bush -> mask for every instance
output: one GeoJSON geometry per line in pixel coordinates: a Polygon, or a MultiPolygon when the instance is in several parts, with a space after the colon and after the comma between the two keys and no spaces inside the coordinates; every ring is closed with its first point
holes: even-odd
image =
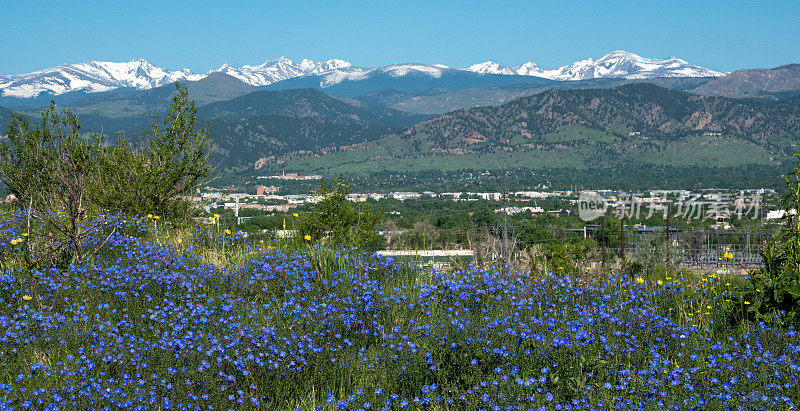
{"type": "Polygon", "coordinates": [[[298,227],[300,234],[314,241],[321,241],[332,247],[353,247],[371,244],[373,248],[382,244],[376,232],[376,228],[382,217],[380,212],[373,212],[370,205],[365,203],[356,203],[346,200],[351,185],[344,182],[341,177],[328,182],[324,178],[313,194],[318,201],[313,205],[310,211],[302,213],[299,218],[298,227]]]}
{"type": "Polygon", "coordinates": [[[633,237],[633,248],[632,263],[630,266],[633,270],[631,274],[637,274],[636,270],[642,272],[646,275],[653,272],[657,267],[677,267],[681,262],[680,255],[678,251],[665,236],[659,233],[654,233],[650,234],[635,234],[633,237]]]}
{"type": "Polygon", "coordinates": [[[190,203],[187,198],[212,171],[207,131],[197,128],[195,103],[189,101],[187,87],[178,86],[170,110],[163,118],[153,116],[152,135],[143,137],[141,149],[134,149],[127,140],[122,139],[108,147],[100,135],[92,135],[87,139],[81,139],[79,120],[68,109],[59,114],[54,103],[42,114],[40,123],[33,127],[26,116],[15,113],[9,126],[8,140],[0,144],[0,177],[25,211],[17,216],[17,222],[25,238],[19,237],[25,244],[25,261],[30,266],[82,258],[89,250],[83,242],[97,226],[86,223],[89,213],[122,212],[131,215],[155,214],[175,222],[186,222],[191,215],[190,203]]]}
{"type": "Polygon", "coordinates": [[[585,261],[590,259],[597,254],[597,242],[591,238],[574,243],[558,243],[534,244],[527,249],[525,255],[531,272],[538,273],[545,276],[551,273],[559,275],[565,274],[570,275],[583,275],[586,270],[585,261]]]}
{"type": "Polygon", "coordinates": [[[41,121],[33,128],[26,116],[14,112],[8,131],[8,140],[0,144],[0,176],[11,193],[15,195],[24,211],[15,215],[20,234],[19,242],[24,244],[24,260],[29,267],[54,263],[75,258],[82,259],[85,251],[82,243],[97,226],[86,222],[92,202],[87,190],[87,183],[98,178],[91,163],[92,147],[81,139],[79,133],[80,125],[74,113],[65,110],[60,116],[52,104],[41,116],[41,121]]]}
{"type": "Polygon", "coordinates": [[[780,322],[786,324],[800,324],[800,218],[797,212],[800,208],[800,155],[796,155],[798,159],[798,164],[785,180],[788,188],[788,192],[783,201],[783,206],[786,212],[784,227],[772,240],[762,253],[764,267],[756,271],[750,277],[750,287],[743,298],[753,300],[748,311],[760,319],[767,322],[780,322]]]}
{"type": "Polygon", "coordinates": [[[177,85],[175,94],[172,99],[170,111],[162,117],[152,116],[151,136],[144,137],[142,147],[136,151],[127,140],[121,139],[115,145],[96,151],[94,162],[98,168],[98,178],[92,188],[92,194],[95,201],[105,209],[123,211],[130,214],[155,214],[175,223],[186,222],[192,215],[188,198],[213,171],[207,130],[197,128],[196,103],[188,100],[188,88],[177,85]]]}

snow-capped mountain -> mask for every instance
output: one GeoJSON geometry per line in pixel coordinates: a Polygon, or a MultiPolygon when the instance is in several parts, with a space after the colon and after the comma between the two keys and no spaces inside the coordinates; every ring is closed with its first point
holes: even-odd
{"type": "Polygon", "coordinates": [[[623,51],[615,51],[595,61],[591,59],[583,60],[555,70],[545,72],[545,77],[556,80],[579,80],[597,78],[615,78],[642,79],[664,77],[719,77],[725,75],[724,73],[688,63],[681,59],[673,57],[665,59],[654,59],[644,58],[635,54],[623,51]]]}
{"type": "Polygon", "coordinates": [[[324,88],[338,84],[345,81],[355,81],[375,78],[377,76],[383,76],[393,78],[397,78],[412,75],[420,75],[432,78],[441,78],[443,73],[454,70],[444,65],[440,64],[431,65],[427,64],[411,63],[399,63],[377,68],[356,67],[348,64],[347,65],[341,64],[332,70],[326,71],[311,72],[307,74],[310,80],[315,82],[315,87],[324,88]]]}
{"type": "Polygon", "coordinates": [[[374,68],[356,67],[343,60],[333,59],[321,62],[304,59],[297,65],[290,60],[283,57],[274,60],[270,60],[259,66],[244,66],[238,69],[227,64],[213,71],[225,73],[239,79],[248,84],[255,86],[263,86],[293,78],[305,76],[318,76],[320,80],[320,86],[325,87],[336,84],[346,80],[360,80],[371,74],[385,73],[393,77],[400,77],[415,73],[427,75],[433,77],[441,77],[441,73],[450,68],[440,64],[434,65],[410,63],[394,64],[382,67],[374,68]]]}
{"type": "Polygon", "coordinates": [[[0,88],[3,97],[35,97],[42,93],[57,95],[73,91],[94,92],[101,92],[119,88],[130,87],[141,89],[148,89],[179,81],[197,81],[214,72],[227,74],[253,86],[261,86],[296,77],[329,72],[350,67],[350,63],[342,60],[334,59],[321,62],[305,59],[296,64],[284,56],[255,66],[246,65],[238,68],[227,64],[203,74],[194,73],[187,69],[172,71],[158,67],[143,59],[139,59],[128,62],[111,62],[93,61],[88,63],[66,64],[25,74],[13,75],[0,75],[0,88]]]}
{"type": "Polygon", "coordinates": [[[443,72],[450,70],[448,67],[440,65],[433,65],[413,63],[400,63],[398,64],[394,64],[376,69],[393,77],[402,77],[411,74],[421,74],[436,78],[440,78],[443,72]]]}
{"type": "Polygon", "coordinates": [[[536,63],[531,61],[524,64],[516,68],[516,74],[530,76],[542,76],[543,71],[536,63]]]}
{"type": "Polygon", "coordinates": [[[598,78],[616,78],[643,79],[661,77],[716,77],[725,75],[720,72],[688,63],[675,57],[664,59],[649,59],[625,51],[615,51],[597,60],[587,59],[552,70],[544,70],[532,61],[516,67],[506,66],[490,61],[470,66],[464,69],[453,69],[441,64],[402,63],[375,68],[355,67],[345,60],[334,59],[323,61],[304,59],[297,63],[285,57],[269,60],[260,65],[236,67],[227,64],[203,74],[194,73],[187,69],[172,71],[159,67],[141,59],[121,63],[94,61],[87,63],[67,64],[26,74],[0,76],[0,89],[2,97],[35,97],[42,93],[57,95],[73,91],[100,92],[125,87],[147,89],[178,81],[197,81],[214,72],[224,73],[238,79],[251,86],[264,86],[299,77],[314,77],[315,87],[328,87],[344,81],[356,81],[382,75],[393,77],[420,75],[436,79],[454,71],[469,72],[485,75],[531,76],[560,81],[584,80],[598,78]]]}
{"type": "Polygon", "coordinates": [[[320,62],[307,59],[302,59],[298,66],[303,70],[305,74],[318,74],[338,69],[347,68],[353,66],[349,62],[337,59],[332,59],[320,62]]]}
{"type": "Polygon", "coordinates": [[[507,66],[503,66],[497,63],[491,61],[487,61],[479,64],[472,65],[465,69],[465,70],[477,73],[486,74],[493,74],[514,75],[519,74],[517,69],[507,66]]]}
{"type": "Polygon", "coordinates": [[[541,77],[476,73],[467,70],[451,68],[438,64],[399,63],[377,68],[348,67],[316,75],[309,75],[290,79],[264,86],[267,90],[316,89],[336,97],[352,98],[376,92],[389,90],[393,93],[404,93],[421,94],[446,90],[454,91],[472,88],[482,88],[499,87],[526,84],[544,84],[553,82],[541,77]]]}
{"type": "Polygon", "coordinates": [[[131,87],[139,89],[147,89],[178,81],[194,81],[202,79],[203,75],[195,74],[187,69],[176,71],[171,71],[155,66],[142,58],[128,62],[121,63],[93,61],[88,63],[66,64],[26,74],[0,76],[0,88],[3,96],[24,98],[37,96],[41,93],[48,93],[57,95],[72,91],[100,92],[123,87],[131,87]]]}
{"type": "Polygon", "coordinates": [[[221,72],[241,80],[246,83],[253,86],[263,86],[291,78],[314,74],[319,74],[345,68],[351,67],[350,63],[342,60],[334,59],[321,62],[305,59],[296,64],[291,60],[281,56],[280,58],[267,61],[260,65],[254,66],[246,65],[239,68],[226,64],[210,72],[221,72]]]}
{"type": "Polygon", "coordinates": [[[656,59],[645,58],[630,52],[620,51],[614,51],[597,60],[589,59],[583,60],[552,70],[543,70],[535,62],[529,62],[517,67],[503,66],[490,61],[468,67],[467,70],[479,73],[536,76],[553,80],[570,81],[600,78],[614,78],[643,79],[663,77],[717,77],[725,75],[724,73],[688,63],[678,58],[656,59]]]}

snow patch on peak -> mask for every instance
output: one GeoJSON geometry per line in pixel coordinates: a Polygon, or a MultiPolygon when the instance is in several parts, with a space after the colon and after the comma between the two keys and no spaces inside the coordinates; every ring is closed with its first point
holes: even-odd
{"type": "Polygon", "coordinates": [[[303,59],[298,66],[307,74],[319,74],[331,71],[333,70],[347,68],[352,66],[350,62],[338,59],[332,59],[324,61],[315,61],[307,59],[303,59]]]}
{"type": "Polygon", "coordinates": [[[262,86],[289,79],[302,76],[321,74],[337,70],[351,67],[350,63],[346,61],[337,59],[331,59],[326,61],[320,62],[308,59],[302,59],[299,63],[295,63],[291,60],[285,57],[281,57],[273,60],[268,60],[257,66],[253,66],[245,65],[239,68],[228,66],[213,71],[221,71],[234,77],[252,86],[262,86]]]}
{"type": "Polygon", "coordinates": [[[532,61],[515,68],[500,65],[491,61],[470,66],[465,70],[482,73],[511,74],[542,77],[560,81],[570,81],[600,78],[617,78],[640,79],[663,77],[716,77],[724,75],[724,73],[691,64],[681,59],[674,57],[663,59],[657,59],[645,58],[633,53],[621,50],[615,50],[596,60],[591,58],[582,60],[551,70],[543,70],[532,61]]]}
{"type": "Polygon", "coordinates": [[[139,89],[147,89],[178,81],[197,81],[205,76],[193,73],[187,69],[172,71],[156,66],[143,59],[136,59],[128,62],[113,62],[93,61],[86,63],[66,64],[25,74],[0,76],[0,84],[2,84],[2,95],[21,98],[35,97],[42,93],[57,95],[73,91],[100,92],[123,87],[131,87],[139,89]]]}
{"type": "Polygon", "coordinates": [[[515,69],[516,74],[520,75],[533,76],[540,76],[543,71],[535,62],[531,61],[521,65],[515,69]]]}
{"type": "Polygon", "coordinates": [[[622,50],[615,50],[597,60],[599,61],[603,61],[607,59],[617,58],[638,59],[642,59],[642,57],[634,53],[629,52],[622,50]]]}
{"type": "Polygon", "coordinates": [[[397,63],[381,68],[380,70],[385,73],[387,73],[394,77],[400,77],[412,74],[422,74],[437,78],[441,77],[444,70],[443,68],[434,66],[433,65],[412,63],[397,63]]]}
{"type": "Polygon", "coordinates": [[[477,73],[486,74],[496,74],[513,75],[517,74],[516,70],[510,67],[506,66],[501,66],[500,64],[490,61],[485,62],[469,66],[466,70],[477,73]]]}
{"type": "Polygon", "coordinates": [[[374,69],[369,69],[353,67],[348,66],[343,68],[333,70],[320,75],[320,87],[325,88],[346,80],[353,81],[362,79],[367,77],[374,69]]]}

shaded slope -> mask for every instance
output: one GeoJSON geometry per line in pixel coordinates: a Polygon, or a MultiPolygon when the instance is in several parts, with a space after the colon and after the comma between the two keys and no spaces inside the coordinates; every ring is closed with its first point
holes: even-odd
{"type": "Polygon", "coordinates": [[[410,114],[391,109],[371,106],[361,103],[354,105],[331,97],[321,91],[309,89],[270,91],[264,90],[255,92],[227,101],[215,103],[202,107],[197,114],[205,118],[228,119],[242,119],[253,116],[278,115],[299,118],[310,117],[332,122],[343,123],[371,124],[389,127],[406,127],[431,116],[410,114]]]}
{"type": "Polygon", "coordinates": [[[768,69],[738,70],[694,89],[693,92],[700,94],[734,97],[778,97],[795,92],[800,92],[800,64],[790,64],[768,69]]]}

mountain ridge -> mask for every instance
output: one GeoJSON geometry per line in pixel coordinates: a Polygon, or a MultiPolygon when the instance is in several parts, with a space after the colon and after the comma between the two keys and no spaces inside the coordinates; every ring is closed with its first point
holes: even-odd
{"type": "Polygon", "coordinates": [[[596,60],[590,58],[550,70],[541,69],[535,62],[530,61],[517,67],[503,66],[490,61],[470,66],[465,70],[490,74],[521,75],[535,76],[560,81],[571,81],[604,78],[616,78],[637,79],[683,77],[723,77],[725,73],[699,66],[690,64],[684,60],[674,57],[663,59],[644,58],[636,54],[620,50],[616,50],[596,60]]]}
{"type": "Polygon", "coordinates": [[[552,70],[544,70],[532,61],[515,68],[490,62],[473,65],[463,69],[452,69],[442,64],[396,63],[380,67],[357,67],[344,60],[334,59],[319,61],[304,59],[297,63],[285,57],[269,60],[256,66],[245,65],[237,68],[226,63],[203,74],[195,73],[188,69],[170,70],[156,66],[144,59],[136,59],[129,62],[115,62],[93,61],[87,63],[65,64],[24,74],[0,75],[0,90],[3,97],[34,98],[43,93],[55,96],[76,91],[95,93],[121,88],[149,89],[177,81],[196,81],[213,73],[225,73],[252,86],[258,87],[305,76],[320,76],[324,74],[323,88],[345,80],[352,80],[376,72],[387,73],[391,71],[400,77],[412,72],[421,72],[423,67],[427,67],[427,74],[434,76],[441,70],[457,70],[482,74],[494,74],[544,78],[552,80],[565,81],[612,77],[637,78],[722,76],[721,72],[694,65],[673,57],[666,59],[647,59],[632,53],[615,51],[595,61],[591,59],[583,60],[552,70]]]}
{"type": "Polygon", "coordinates": [[[289,90],[260,90],[249,93],[230,100],[212,103],[199,108],[198,117],[232,120],[242,119],[254,116],[262,116],[277,115],[298,118],[318,118],[327,122],[342,123],[373,124],[385,127],[405,128],[431,116],[411,114],[387,108],[361,105],[357,105],[336,99],[320,91],[312,89],[291,89],[289,90]]]}
{"type": "Polygon", "coordinates": [[[753,167],[774,172],[790,162],[800,139],[800,97],[777,100],[735,99],[712,96],[699,96],[646,83],[634,83],[606,89],[550,90],[497,106],[456,110],[416,124],[400,133],[324,153],[286,155],[275,159],[264,167],[302,172],[327,174],[350,173],[460,172],[511,169],[542,176],[552,172],[577,174],[589,169],[598,170],[645,169],[669,166],[678,174],[688,175],[700,167],[720,167],[732,172],[738,167],[753,167]]]}
{"type": "Polygon", "coordinates": [[[693,91],[699,94],[708,95],[718,95],[736,97],[767,97],[781,93],[800,91],[800,64],[788,64],[769,69],[759,69],[737,70],[723,77],[715,79],[693,91]]]}

